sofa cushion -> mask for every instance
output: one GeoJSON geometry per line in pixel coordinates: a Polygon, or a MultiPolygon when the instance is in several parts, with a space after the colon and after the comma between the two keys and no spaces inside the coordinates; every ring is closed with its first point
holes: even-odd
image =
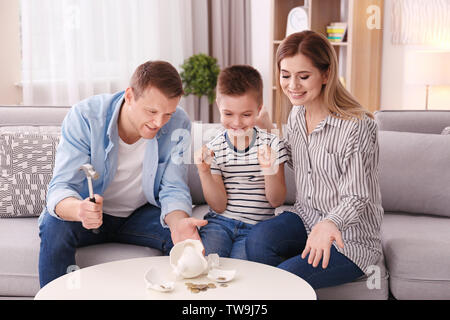
{"type": "Polygon", "coordinates": [[[390,274],[390,285],[392,294],[398,299],[450,299],[450,219],[443,217],[386,212],[382,225],[382,242],[386,265],[390,274]]]}
{"type": "MultiPolygon", "coordinates": [[[[28,297],[33,296],[39,291],[39,284],[38,267],[40,240],[39,236],[38,219],[34,217],[22,218],[0,219],[0,296],[21,296],[28,297]]],[[[151,248],[119,243],[106,243],[104,244],[96,245],[79,248],[76,253],[76,257],[77,265],[81,268],[107,262],[124,259],[161,255],[161,251],[151,248]]]]}
{"type": "Polygon", "coordinates": [[[385,211],[438,215],[450,217],[450,139],[446,136],[435,134],[426,134],[388,131],[379,131],[380,156],[379,177],[382,196],[382,204],[385,211]]]}
{"type": "Polygon", "coordinates": [[[40,240],[38,234],[38,229],[37,218],[32,217],[24,218],[0,219],[0,296],[34,296],[39,289],[38,270],[38,261],[40,240]]]}
{"type": "Polygon", "coordinates": [[[380,110],[375,112],[375,119],[378,125],[380,131],[388,131],[411,132],[433,134],[440,134],[445,127],[449,126],[450,122],[450,110],[380,110]]]}
{"type": "Polygon", "coordinates": [[[57,146],[59,142],[60,131],[60,127],[41,127],[22,126],[18,127],[0,127],[0,218],[11,217],[38,216],[42,211],[45,205],[47,186],[51,179],[54,165],[54,160],[57,146]]]}
{"type": "Polygon", "coordinates": [[[389,275],[386,269],[383,256],[382,256],[375,266],[372,266],[372,273],[368,276],[363,276],[351,282],[336,286],[323,288],[316,290],[318,300],[387,300],[389,296],[389,275]]]}

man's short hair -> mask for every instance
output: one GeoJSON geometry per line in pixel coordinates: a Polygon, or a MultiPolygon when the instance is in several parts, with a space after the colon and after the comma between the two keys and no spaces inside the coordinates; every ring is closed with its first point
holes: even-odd
{"type": "Polygon", "coordinates": [[[140,65],[135,71],[130,80],[130,86],[133,90],[136,100],[142,95],[145,90],[151,86],[158,88],[166,97],[171,98],[181,97],[184,93],[181,78],[178,72],[170,63],[163,61],[149,61],[140,65]]]}
{"type": "Polygon", "coordinates": [[[263,84],[261,75],[256,69],[248,65],[233,65],[222,70],[219,75],[217,89],[219,94],[233,96],[241,96],[249,92],[254,93],[259,104],[261,105],[263,101],[263,84]]]}

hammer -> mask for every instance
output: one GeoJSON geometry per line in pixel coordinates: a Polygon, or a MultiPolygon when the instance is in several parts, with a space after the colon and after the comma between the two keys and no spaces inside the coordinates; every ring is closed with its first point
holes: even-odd
{"type": "MultiPolygon", "coordinates": [[[[92,179],[96,180],[99,176],[92,165],[90,164],[85,164],[80,167],[80,168],[86,175],[88,181],[89,195],[89,199],[90,201],[95,203],[96,201],[95,200],[92,183],[92,179]]],[[[98,234],[100,230],[96,229],[92,229],[93,233],[98,234]]]]}

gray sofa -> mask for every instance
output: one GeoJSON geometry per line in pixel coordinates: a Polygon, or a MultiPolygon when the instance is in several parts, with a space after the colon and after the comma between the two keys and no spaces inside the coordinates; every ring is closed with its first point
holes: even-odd
{"type": "MultiPolygon", "coordinates": [[[[385,212],[382,228],[383,249],[384,255],[373,269],[372,275],[344,285],[316,290],[319,299],[431,299],[450,299],[450,169],[450,136],[439,135],[444,128],[450,126],[450,111],[383,111],[375,113],[380,130],[380,182],[385,212]]],[[[33,298],[39,289],[38,272],[39,239],[37,217],[0,218],[0,298],[33,298]]],[[[69,107],[34,107],[0,106],[0,128],[15,126],[59,126],[69,107]]],[[[160,255],[159,250],[118,243],[108,243],[81,248],[77,252],[77,264],[80,268],[115,260],[146,256],[160,255]]],[[[207,211],[195,165],[189,165],[189,180],[194,206],[194,215],[200,217],[207,211]]],[[[292,205],[295,197],[295,186],[292,173],[287,167],[288,193],[285,206],[278,208],[277,213],[292,205]]],[[[218,129],[218,125],[206,125],[201,128],[193,128],[193,137],[200,135],[203,142],[218,129]]],[[[0,178],[5,179],[5,172],[2,173],[1,144],[0,140],[0,178]]],[[[0,179],[0,192],[2,187],[0,179]]]]}

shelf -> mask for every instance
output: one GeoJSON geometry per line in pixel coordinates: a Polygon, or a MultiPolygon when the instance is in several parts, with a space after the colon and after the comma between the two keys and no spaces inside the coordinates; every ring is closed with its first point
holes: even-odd
{"type": "MultiPolygon", "coordinates": [[[[382,36],[382,29],[367,29],[367,7],[372,6],[380,7],[380,12],[384,12],[384,0],[310,0],[308,9],[309,23],[310,30],[320,33],[326,37],[326,27],[332,22],[347,22],[347,34],[344,42],[330,42],[335,50],[339,64],[338,76],[344,78],[349,91],[361,104],[372,112],[379,109],[382,36]]],[[[270,101],[272,108],[273,121],[277,119],[275,110],[279,109],[282,122],[286,122],[289,113],[292,107],[289,101],[282,93],[277,90],[276,84],[279,80],[276,75],[276,53],[286,34],[286,24],[288,15],[292,8],[304,5],[305,1],[301,0],[272,0],[272,28],[270,37],[272,42],[271,59],[272,63],[270,101]]]]}
{"type": "Polygon", "coordinates": [[[334,46],[349,46],[349,43],[347,42],[329,42],[334,46]]]}

